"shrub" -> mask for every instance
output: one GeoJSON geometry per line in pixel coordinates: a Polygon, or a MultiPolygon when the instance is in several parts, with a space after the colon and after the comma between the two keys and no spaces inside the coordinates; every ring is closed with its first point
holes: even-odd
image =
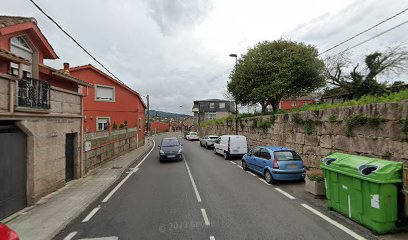
{"type": "Polygon", "coordinates": [[[326,180],[324,178],[323,171],[322,173],[321,169],[309,169],[311,170],[307,170],[306,174],[307,178],[311,181],[322,181],[326,180]]]}
{"type": "Polygon", "coordinates": [[[117,129],[118,127],[116,121],[114,121],[112,129],[117,129]]]}

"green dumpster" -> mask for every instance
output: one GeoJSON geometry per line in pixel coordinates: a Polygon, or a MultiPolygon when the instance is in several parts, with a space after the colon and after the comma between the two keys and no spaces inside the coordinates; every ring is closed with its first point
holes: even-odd
{"type": "Polygon", "coordinates": [[[347,154],[335,153],[328,156],[322,160],[320,165],[326,180],[326,192],[329,208],[335,210],[357,222],[369,228],[376,233],[381,234],[395,230],[398,217],[398,186],[402,181],[402,163],[383,160],[347,154]]]}

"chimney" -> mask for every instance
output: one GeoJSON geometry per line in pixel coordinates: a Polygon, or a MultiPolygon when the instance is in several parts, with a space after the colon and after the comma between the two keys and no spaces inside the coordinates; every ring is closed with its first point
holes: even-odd
{"type": "Polygon", "coordinates": [[[68,69],[70,68],[70,64],[68,62],[64,62],[63,64],[64,70],[65,73],[69,73],[69,70],[68,69]]]}

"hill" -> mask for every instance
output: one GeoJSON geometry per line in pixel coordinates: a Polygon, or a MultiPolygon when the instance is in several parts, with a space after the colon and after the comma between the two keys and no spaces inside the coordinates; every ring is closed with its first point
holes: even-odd
{"type": "MultiPolygon", "coordinates": [[[[150,110],[150,117],[153,118],[168,118],[179,119],[183,119],[187,117],[191,117],[190,115],[174,113],[166,112],[162,111],[150,110]]],[[[146,110],[146,114],[147,116],[147,112],[146,110]]]]}

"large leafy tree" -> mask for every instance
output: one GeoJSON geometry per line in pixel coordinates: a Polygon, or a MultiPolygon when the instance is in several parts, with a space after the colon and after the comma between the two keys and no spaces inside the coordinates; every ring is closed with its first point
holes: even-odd
{"type": "Polygon", "coordinates": [[[328,58],[325,63],[325,76],[329,84],[333,85],[345,91],[352,93],[353,97],[357,99],[364,95],[383,95],[386,91],[386,84],[377,81],[377,76],[383,74],[392,72],[397,74],[405,70],[406,70],[408,61],[408,52],[404,47],[399,46],[395,47],[391,47],[383,52],[376,52],[366,55],[364,63],[365,67],[361,68],[359,63],[352,66],[348,53],[341,54],[331,58],[328,58]]]}
{"type": "Polygon", "coordinates": [[[325,83],[323,75],[324,64],[318,57],[318,53],[315,47],[301,43],[281,39],[272,42],[266,41],[259,43],[252,48],[249,48],[248,52],[239,59],[236,67],[230,75],[231,80],[228,84],[228,90],[239,103],[244,104],[249,104],[260,103],[264,112],[269,103],[275,113],[278,109],[280,100],[284,98],[295,97],[301,96],[312,92],[318,88],[322,87],[325,83]]]}

